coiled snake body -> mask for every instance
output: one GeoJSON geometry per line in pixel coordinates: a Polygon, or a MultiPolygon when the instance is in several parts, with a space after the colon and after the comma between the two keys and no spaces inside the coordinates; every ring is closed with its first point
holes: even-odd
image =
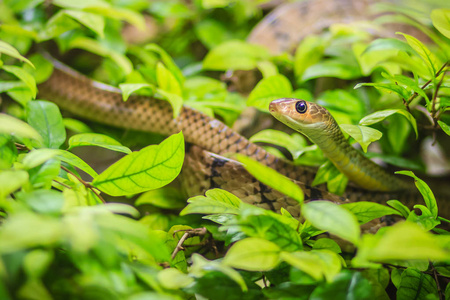
{"type": "MultiPolygon", "coordinates": [[[[210,188],[218,187],[228,190],[247,202],[278,211],[283,206],[295,216],[299,214],[296,202],[262,184],[249,175],[239,163],[223,156],[232,153],[240,153],[250,157],[278,171],[298,183],[305,192],[305,199],[326,199],[337,202],[359,200],[382,202],[391,199],[398,199],[408,204],[416,203],[417,197],[412,197],[405,194],[391,194],[376,192],[368,192],[350,186],[342,198],[327,192],[323,189],[310,187],[315,175],[315,170],[307,167],[295,166],[274,156],[229,128],[221,122],[189,107],[183,107],[179,116],[174,119],[171,106],[168,102],[141,96],[131,96],[127,102],[123,102],[120,90],[94,81],[54,60],[55,68],[50,78],[39,86],[40,97],[56,102],[61,108],[88,119],[118,127],[159,133],[167,135],[183,131],[186,141],[192,145],[185,161],[183,182],[189,195],[196,195],[210,188]]],[[[346,22],[366,18],[365,11],[368,1],[350,0],[338,1],[317,0],[291,4],[274,11],[260,24],[255,29],[249,37],[250,42],[269,45],[273,53],[289,49],[307,34],[314,32],[319,32],[334,22],[346,22]],[[300,26],[299,21],[308,25],[300,26]]]]}

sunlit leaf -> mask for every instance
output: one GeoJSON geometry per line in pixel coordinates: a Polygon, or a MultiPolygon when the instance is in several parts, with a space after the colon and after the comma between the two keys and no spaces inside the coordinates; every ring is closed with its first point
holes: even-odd
{"type": "Polygon", "coordinates": [[[251,271],[265,271],[270,270],[276,267],[280,260],[280,249],[275,243],[258,238],[246,238],[235,243],[228,251],[223,261],[223,264],[235,268],[251,271]]]}
{"type": "Polygon", "coordinates": [[[100,16],[92,13],[76,10],[62,10],[62,12],[66,15],[70,16],[70,17],[84,25],[93,31],[101,37],[104,37],[104,31],[105,23],[104,18],[100,16]]]}
{"type": "Polygon", "coordinates": [[[28,181],[28,177],[29,177],[27,172],[23,170],[0,170],[0,199],[1,199],[20,188],[22,186],[28,181]]]}
{"type": "Polygon", "coordinates": [[[31,75],[22,68],[17,66],[7,65],[3,65],[2,69],[12,74],[24,82],[31,92],[32,94],[32,98],[35,99],[36,97],[37,90],[36,86],[36,82],[32,75],[31,75]]]}
{"type": "MultiPolygon", "coordinates": [[[[34,68],[33,64],[26,58],[19,53],[14,47],[7,43],[3,41],[0,41],[0,52],[20,60],[27,63],[28,64],[32,67],[34,68]]],[[[5,24],[2,24],[2,28],[3,26],[5,24]]]]}
{"type": "Polygon", "coordinates": [[[58,154],[58,150],[54,149],[43,148],[41,149],[35,149],[26,154],[22,162],[25,167],[30,169],[40,165],[46,161],[49,160],[54,157],[58,154]]]}
{"type": "Polygon", "coordinates": [[[440,121],[437,121],[441,128],[446,134],[450,136],[450,126],[445,123],[444,122],[439,120],[440,121]]]}
{"type": "Polygon", "coordinates": [[[252,91],[249,96],[247,102],[247,106],[254,106],[263,111],[268,111],[269,105],[271,101],[288,96],[292,93],[292,87],[288,79],[283,75],[279,74],[262,79],[252,91]]]}
{"type": "Polygon", "coordinates": [[[122,96],[124,101],[127,101],[129,97],[132,93],[142,89],[150,90],[153,94],[155,88],[153,85],[146,83],[128,83],[124,84],[120,84],[119,87],[120,88],[122,92],[122,96]]]}
{"type": "Polygon", "coordinates": [[[403,115],[410,123],[412,126],[416,134],[416,138],[418,136],[417,125],[416,121],[412,115],[408,112],[406,110],[400,109],[386,109],[388,110],[384,110],[378,111],[369,115],[365,117],[360,120],[360,125],[371,125],[382,121],[386,118],[396,113],[403,115]]]}
{"type": "Polygon", "coordinates": [[[49,148],[57,149],[63,144],[66,138],[66,133],[61,114],[57,105],[51,102],[39,100],[40,101],[31,101],[27,103],[27,117],[28,123],[36,129],[44,139],[44,145],[49,148]]]}
{"type": "Polygon", "coordinates": [[[314,146],[308,146],[305,138],[298,133],[294,133],[290,135],[282,131],[271,129],[265,129],[254,134],[250,139],[251,142],[258,142],[269,143],[284,147],[292,154],[294,160],[301,156],[305,151],[309,151],[318,147],[314,146]]]}
{"type": "Polygon", "coordinates": [[[402,214],[396,210],[378,203],[373,202],[359,201],[360,202],[349,203],[345,203],[340,206],[347,209],[354,214],[360,223],[363,224],[368,222],[374,219],[382,217],[386,215],[391,215],[393,214],[398,215],[402,214]]]}
{"type": "Polygon", "coordinates": [[[407,42],[416,52],[422,59],[426,64],[429,69],[431,74],[430,75],[434,77],[436,73],[438,68],[437,63],[438,65],[438,60],[436,56],[428,49],[429,48],[416,38],[410,35],[402,33],[398,33],[403,35],[407,42]]]}
{"type": "Polygon", "coordinates": [[[154,189],[159,188],[173,181],[180,172],[184,157],[184,139],[181,132],[170,137],[158,145],[152,145],[127,155],[104,171],[97,177],[93,180],[93,185],[104,192],[113,196],[128,195],[134,194],[154,189]]]}
{"type": "Polygon", "coordinates": [[[333,234],[351,242],[354,244],[358,244],[360,237],[360,228],[356,217],[346,209],[334,203],[326,201],[312,201],[303,205],[303,215],[311,224],[320,229],[325,230],[333,234]]]}
{"type": "Polygon", "coordinates": [[[0,113],[0,133],[6,134],[20,138],[29,138],[37,141],[41,146],[44,142],[42,136],[32,127],[26,123],[7,114],[0,113]]]}
{"type": "Polygon", "coordinates": [[[441,8],[439,9],[435,9],[432,11],[430,16],[434,27],[439,30],[439,32],[445,36],[450,39],[450,9],[441,8]]]}
{"type": "Polygon", "coordinates": [[[70,137],[69,142],[69,148],[68,150],[72,149],[76,147],[85,146],[96,146],[115,151],[130,154],[131,150],[127,147],[124,146],[120,143],[114,139],[106,135],[95,133],[80,133],[82,134],[77,134],[70,137]]]}
{"type": "Polygon", "coordinates": [[[323,38],[313,35],[307,35],[301,42],[297,48],[295,54],[294,63],[294,67],[295,75],[298,81],[303,81],[302,78],[304,73],[307,68],[319,62],[323,55],[325,49],[326,43],[323,38]]]}
{"type": "Polygon", "coordinates": [[[361,76],[360,68],[356,65],[350,65],[345,63],[338,60],[326,60],[311,66],[304,71],[303,75],[302,80],[305,81],[312,79],[323,77],[333,77],[343,79],[354,79],[361,76]]]}
{"type": "Polygon", "coordinates": [[[241,203],[241,200],[232,194],[224,190],[218,189],[214,189],[206,191],[205,196],[196,196],[189,199],[188,202],[189,204],[179,213],[182,215],[197,213],[204,214],[238,214],[241,203]]]}
{"type": "Polygon", "coordinates": [[[91,177],[96,178],[98,175],[91,166],[90,166],[80,158],[74,154],[68,151],[64,150],[58,149],[58,154],[56,158],[78,168],[91,176],[91,177]]]}
{"type": "Polygon", "coordinates": [[[340,128],[352,137],[360,144],[364,152],[367,152],[367,148],[370,144],[371,143],[378,140],[382,137],[382,133],[379,131],[375,129],[369,127],[356,125],[344,124],[340,124],[340,128]]]}

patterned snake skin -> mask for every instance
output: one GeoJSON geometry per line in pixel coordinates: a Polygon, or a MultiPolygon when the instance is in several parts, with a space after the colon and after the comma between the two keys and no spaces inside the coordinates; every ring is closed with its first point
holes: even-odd
{"type": "MultiPolygon", "coordinates": [[[[274,156],[229,128],[221,122],[189,107],[183,107],[179,116],[173,120],[172,109],[168,102],[142,96],[132,96],[124,103],[119,89],[93,81],[57,61],[53,61],[55,68],[50,78],[38,86],[40,97],[54,102],[62,109],[90,120],[118,127],[158,133],[168,135],[183,131],[186,141],[191,144],[185,160],[181,180],[188,195],[198,195],[208,189],[219,187],[232,192],[246,202],[277,211],[283,207],[296,217],[300,214],[296,202],[257,181],[237,162],[224,156],[235,153],[240,153],[250,157],[276,170],[295,181],[305,191],[305,200],[324,199],[337,202],[354,201],[369,201],[384,202],[390,199],[397,199],[409,206],[418,202],[419,196],[405,193],[393,194],[371,192],[349,187],[343,197],[333,195],[321,187],[314,188],[310,187],[315,175],[315,169],[295,165],[274,156]]],[[[317,0],[283,5],[267,16],[253,31],[249,38],[249,42],[267,45],[275,54],[292,48],[307,34],[320,32],[335,22],[348,22],[368,18],[365,12],[369,1],[353,0],[317,0]]],[[[446,215],[450,210],[447,202],[444,210],[446,215]]]]}

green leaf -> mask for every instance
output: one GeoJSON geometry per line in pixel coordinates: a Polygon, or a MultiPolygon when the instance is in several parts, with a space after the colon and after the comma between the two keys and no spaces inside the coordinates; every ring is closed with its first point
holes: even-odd
{"type": "Polygon", "coordinates": [[[93,185],[104,192],[113,196],[130,195],[162,187],[175,179],[180,172],[184,157],[184,139],[181,132],[171,136],[165,140],[159,145],[152,145],[126,156],[111,166],[94,179],[93,185]]]}
{"type": "Polygon", "coordinates": [[[272,62],[270,61],[261,61],[257,63],[257,67],[263,76],[263,78],[266,78],[277,75],[279,74],[277,66],[272,62]]]}
{"type": "Polygon", "coordinates": [[[359,201],[360,202],[348,203],[343,204],[340,206],[347,209],[354,214],[360,223],[363,224],[368,222],[374,219],[382,217],[382,216],[395,214],[396,215],[403,215],[396,210],[378,203],[373,202],[359,201]]]}
{"type": "Polygon", "coordinates": [[[0,134],[0,170],[3,169],[7,169],[11,168],[14,162],[16,162],[18,153],[17,149],[12,139],[12,138],[5,134],[0,134]]]}
{"type": "Polygon", "coordinates": [[[288,79],[283,75],[279,74],[279,75],[270,76],[262,79],[251,92],[248,98],[247,103],[248,106],[253,106],[263,111],[268,111],[269,105],[271,101],[288,96],[292,93],[292,87],[288,79]]]}
{"type": "Polygon", "coordinates": [[[276,267],[280,260],[280,249],[276,244],[266,240],[258,238],[246,238],[235,243],[228,251],[223,260],[223,265],[250,271],[267,271],[276,267]]]}
{"type": "Polygon", "coordinates": [[[437,121],[441,128],[446,134],[450,136],[450,126],[445,123],[442,121],[439,120],[437,121]]]}
{"type": "Polygon", "coordinates": [[[57,214],[61,213],[62,208],[64,204],[64,199],[63,194],[55,190],[48,190],[40,189],[20,196],[21,200],[25,202],[31,209],[39,213],[46,214],[57,214]]]}
{"type": "Polygon", "coordinates": [[[29,177],[27,172],[23,170],[0,170],[0,200],[4,198],[11,193],[15,191],[21,187],[28,182],[28,177],[29,177]]]}
{"type": "Polygon", "coordinates": [[[308,35],[302,40],[300,44],[297,48],[295,53],[294,62],[294,69],[296,78],[298,82],[301,82],[304,73],[307,68],[319,62],[324,54],[326,43],[323,38],[313,35],[308,35]]]}
{"type": "Polygon", "coordinates": [[[386,203],[390,206],[399,211],[401,215],[405,218],[407,218],[408,217],[410,213],[410,209],[398,200],[388,200],[386,203]]]}
{"type": "Polygon", "coordinates": [[[423,273],[415,269],[411,268],[407,268],[401,275],[401,280],[396,295],[398,300],[421,299],[433,299],[429,296],[434,295],[436,300],[438,297],[438,292],[436,283],[432,276],[423,273]]]}
{"type": "Polygon", "coordinates": [[[68,118],[63,118],[63,122],[66,129],[70,130],[76,133],[91,133],[92,131],[92,129],[84,123],[76,119],[68,118]]]}
{"type": "Polygon", "coordinates": [[[238,154],[236,156],[239,161],[244,164],[246,170],[258,180],[265,184],[282,193],[296,200],[302,205],[304,198],[304,194],[302,189],[288,178],[280,174],[275,170],[260,163],[248,157],[238,154]]]}
{"type": "Polygon", "coordinates": [[[408,91],[403,87],[396,84],[382,83],[359,83],[353,88],[357,89],[363,86],[372,86],[381,91],[390,93],[393,92],[399,95],[402,99],[406,100],[408,99],[410,95],[408,91]]]}
{"type": "Polygon", "coordinates": [[[35,79],[37,84],[39,84],[47,80],[51,75],[53,71],[53,65],[50,61],[43,57],[43,55],[39,53],[35,53],[29,57],[35,68],[25,66],[25,68],[35,79]]]}
{"type": "Polygon", "coordinates": [[[146,192],[139,196],[139,197],[135,202],[135,206],[144,205],[149,204],[147,205],[152,205],[160,208],[167,209],[178,209],[182,208],[186,206],[186,200],[183,194],[179,189],[172,187],[166,187],[154,190],[146,192]]]}
{"type": "Polygon", "coordinates": [[[340,272],[342,265],[341,260],[337,254],[329,250],[313,250],[308,252],[304,251],[299,251],[290,253],[286,252],[281,252],[280,258],[292,266],[306,273],[312,277],[316,280],[321,280],[325,278],[330,281],[340,272]]]}
{"type": "Polygon", "coordinates": [[[78,168],[84,172],[90,175],[91,177],[96,178],[98,175],[89,165],[80,158],[74,154],[65,150],[58,149],[58,154],[56,158],[73,166],[78,168]]]}
{"type": "Polygon", "coordinates": [[[27,120],[29,124],[37,130],[44,139],[44,146],[56,149],[60,147],[64,142],[66,138],[66,133],[61,114],[57,105],[51,102],[39,100],[40,101],[31,101],[27,103],[26,112],[27,110],[27,120]]]}
{"type": "Polygon", "coordinates": [[[43,29],[39,31],[38,36],[38,41],[43,41],[51,39],[57,37],[66,32],[76,28],[80,28],[80,24],[73,19],[65,15],[63,11],[59,11],[59,12],[55,14],[48,20],[43,29]]]}
{"type": "Polygon", "coordinates": [[[192,283],[193,283],[194,279],[191,277],[174,268],[168,268],[162,270],[157,273],[157,278],[159,282],[164,288],[169,289],[178,289],[186,287],[192,283]]]}
{"type": "Polygon", "coordinates": [[[408,53],[412,53],[413,51],[411,47],[406,43],[405,42],[398,39],[392,38],[388,38],[384,39],[378,38],[371,42],[367,48],[366,48],[362,54],[363,55],[373,52],[378,51],[396,50],[400,50],[408,53]]]}
{"type": "Polygon", "coordinates": [[[450,9],[441,8],[439,9],[435,9],[432,11],[430,16],[434,27],[442,34],[446,37],[450,39],[450,9]]]}
{"type": "Polygon", "coordinates": [[[9,115],[0,112],[0,133],[6,134],[20,138],[28,138],[36,141],[41,146],[44,142],[42,136],[32,127],[26,123],[9,115]]]}
{"type": "Polygon", "coordinates": [[[19,53],[14,47],[3,41],[0,41],[0,52],[20,60],[28,64],[32,67],[34,68],[34,65],[26,58],[19,53]]]}
{"type": "Polygon", "coordinates": [[[361,119],[359,123],[361,125],[371,125],[382,121],[386,118],[396,113],[401,115],[403,116],[409,121],[413,128],[416,134],[416,138],[418,135],[417,126],[416,121],[412,115],[408,112],[406,110],[400,109],[386,109],[388,110],[384,110],[378,111],[367,116],[361,119]]]}
{"type": "Polygon", "coordinates": [[[233,40],[231,41],[227,41],[212,49],[206,56],[203,61],[203,68],[207,70],[249,70],[256,68],[258,64],[258,62],[266,60],[270,57],[268,50],[258,45],[254,45],[238,40],[233,40]]]}
{"type": "Polygon", "coordinates": [[[156,44],[149,44],[145,46],[145,50],[153,52],[159,55],[161,60],[166,68],[173,74],[179,83],[180,86],[183,86],[184,78],[184,77],[181,71],[178,67],[173,60],[170,55],[168,55],[166,51],[156,44]]]}
{"type": "Polygon", "coordinates": [[[180,213],[180,215],[193,214],[193,213],[204,214],[238,214],[240,210],[241,200],[232,194],[224,190],[218,189],[214,189],[206,191],[205,196],[198,196],[189,198],[188,203],[189,203],[180,213]]]}
{"type": "Polygon", "coordinates": [[[417,82],[410,78],[403,75],[397,75],[393,76],[386,76],[386,78],[387,78],[398,83],[405,85],[406,87],[411,89],[416,93],[421,96],[429,103],[430,101],[424,90],[420,87],[419,86],[417,82]]]}
{"type": "Polygon", "coordinates": [[[43,149],[34,149],[25,155],[22,162],[25,168],[30,169],[40,165],[54,157],[58,154],[58,150],[45,148],[41,148],[43,149]]]}
{"type": "Polygon", "coordinates": [[[314,146],[308,146],[305,138],[298,133],[294,133],[290,135],[282,131],[271,129],[265,129],[254,134],[250,139],[251,142],[260,142],[273,144],[284,147],[292,154],[294,160],[299,158],[305,151],[309,151],[318,147],[314,146]]]}
{"type": "Polygon", "coordinates": [[[359,143],[361,146],[364,152],[367,152],[367,148],[370,144],[371,143],[378,140],[382,137],[382,133],[379,131],[375,129],[369,127],[356,125],[343,124],[339,126],[341,129],[355,139],[355,141],[359,143]]]}
{"type": "Polygon", "coordinates": [[[106,135],[95,133],[83,133],[77,134],[72,136],[69,140],[69,148],[68,150],[72,149],[76,147],[85,146],[96,146],[108,149],[113,151],[122,152],[128,154],[132,152],[129,148],[124,146],[119,142],[112,138],[106,135]]]}
{"type": "Polygon", "coordinates": [[[87,27],[93,31],[102,38],[104,37],[104,31],[105,23],[104,18],[98,15],[91,13],[83,11],[75,10],[62,10],[63,13],[87,27]]]}
{"type": "Polygon", "coordinates": [[[180,96],[182,96],[182,92],[181,87],[175,76],[160,62],[158,62],[156,68],[157,82],[159,87],[166,92],[180,96]]]}
{"type": "Polygon", "coordinates": [[[158,93],[171,104],[173,111],[173,117],[175,118],[178,116],[181,111],[183,104],[183,98],[180,96],[176,94],[171,93],[164,90],[158,89],[156,89],[157,93],[158,93]]]}
{"type": "Polygon", "coordinates": [[[153,93],[155,89],[155,86],[147,83],[128,83],[124,84],[119,84],[119,87],[122,92],[123,101],[127,101],[129,97],[132,93],[142,89],[146,89],[151,91],[153,95],[153,93]]]}
{"type": "Polygon", "coordinates": [[[361,77],[361,73],[357,65],[350,65],[345,63],[338,60],[333,60],[329,59],[311,66],[305,70],[303,74],[302,81],[306,81],[312,79],[323,77],[333,77],[347,80],[351,79],[355,79],[361,77]]]}
{"type": "Polygon", "coordinates": [[[36,82],[33,76],[31,75],[22,68],[17,66],[5,65],[3,65],[2,69],[12,74],[24,82],[31,92],[32,94],[32,98],[35,99],[37,93],[36,82]]]}
{"type": "Polygon", "coordinates": [[[329,250],[336,253],[341,253],[342,251],[339,245],[333,240],[329,238],[320,238],[314,242],[313,247],[314,250],[322,250],[324,249],[329,250]]]}
{"type": "Polygon", "coordinates": [[[341,238],[349,241],[356,245],[359,243],[360,235],[360,228],[356,217],[346,209],[334,203],[326,201],[312,201],[303,205],[303,215],[312,225],[319,229],[327,231],[341,238]]]}
{"type": "Polygon", "coordinates": [[[353,260],[352,265],[356,266],[361,262],[367,261],[382,262],[388,262],[394,260],[398,260],[402,261],[409,260],[442,260],[448,258],[448,254],[438,243],[437,237],[427,232],[418,225],[414,223],[406,221],[407,222],[401,222],[387,228],[382,234],[372,235],[364,235],[356,256],[353,260]]]}
{"type": "Polygon", "coordinates": [[[350,299],[367,300],[374,299],[373,294],[372,287],[369,281],[362,276],[359,272],[346,272],[338,275],[336,279],[331,283],[326,285],[322,285],[316,288],[312,293],[309,299],[313,300],[326,299],[350,299]]]}
{"type": "Polygon", "coordinates": [[[312,183],[312,187],[323,183],[327,183],[327,187],[330,192],[340,195],[345,191],[346,186],[348,182],[348,178],[337,169],[332,162],[328,160],[320,166],[312,183]]]}
{"type": "Polygon", "coordinates": [[[58,159],[51,159],[44,162],[40,167],[29,170],[30,177],[30,181],[34,189],[42,188],[40,189],[50,189],[52,186],[53,180],[57,178],[60,173],[61,163],[58,159]]]}
{"type": "Polygon", "coordinates": [[[416,38],[410,35],[402,33],[396,33],[403,35],[408,43],[422,59],[426,64],[430,71],[430,74],[432,78],[434,78],[438,68],[438,60],[436,56],[421,42],[416,38]]]}
{"type": "Polygon", "coordinates": [[[423,197],[426,205],[435,218],[437,218],[438,212],[438,208],[436,200],[434,194],[426,183],[415,175],[412,171],[399,171],[395,174],[400,174],[408,176],[414,178],[414,181],[417,188],[423,197]]]}

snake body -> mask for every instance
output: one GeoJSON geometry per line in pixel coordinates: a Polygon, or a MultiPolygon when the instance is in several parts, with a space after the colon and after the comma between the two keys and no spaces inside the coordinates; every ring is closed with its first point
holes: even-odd
{"type": "MultiPolygon", "coordinates": [[[[365,191],[357,188],[349,187],[342,197],[331,194],[321,188],[310,187],[315,175],[315,169],[294,165],[269,153],[265,150],[234,131],[221,122],[189,107],[184,106],[178,116],[174,119],[172,108],[168,102],[149,97],[132,95],[127,102],[123,102],[121,93],[119,89],[92,80],[57,61],[53,60],[54,70],[50,78],[38,86],[40,97],[54,102],[61,108],[81,117],[105,124],[123,128],[153,132],[168,135],[182,131],[187,142],[193,145],[185,160],[183,181],[189,195],[199,194],[210,188],[219,187],[232,192],[245,201],[262,207],[279,211],[282,206],[296,216],[299,212],[295,202],[280,193],[261,184],[246,172],[242,165],[224,156],[231,153],[240,153],[256,160],[276,170],[301,186],[305,193],[305,199],[327,199],[335,202],[364,200],[382,202],[391,199],[403,200],[408,206],[417,203],[417,196],[412,197],[406,193],[391,194],[365,191]]],[[[308,33],[320,32],[333,22],[346,22],[367,18],[364,12],[369,1],[347,0],[320,0],[289,4],[288,12],[297,17],[289,19],[279,12],[285,10],[283,6],[269,15],[262,23],[258,25],[249,38],[251,42],[263,44],[272,38],[278,42],[268,42],[272,47],[272,52],[280,52],[289,49],[308,33]],[[299,30],[298,15],[308,21],[311,31],[299,30]],[[265,33],[265,39],[260,33],[265,33]]],[[[449,214],[450,209],[444,209],[449,214]]],[[[382,186],[381,190],[388,190],[382,186]]],[[[368,168],[360,168],[364,171],[368,168]]]]}

